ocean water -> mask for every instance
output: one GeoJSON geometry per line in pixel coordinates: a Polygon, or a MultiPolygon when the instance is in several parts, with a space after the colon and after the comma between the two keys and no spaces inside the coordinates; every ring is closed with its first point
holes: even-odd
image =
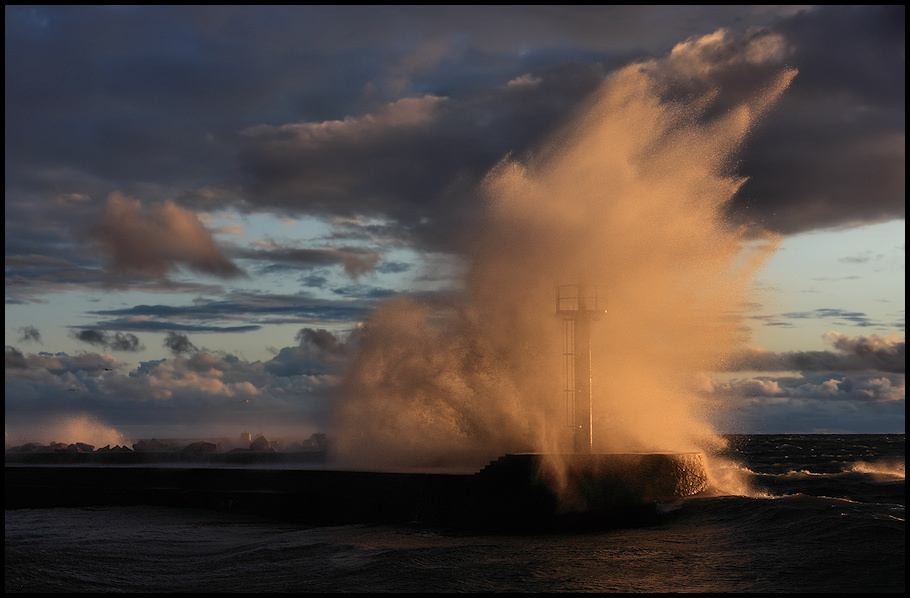
{"type": "Polygon", "coordinates": [[[779,435],[733,436],[729,453],[752,484],[749,494],[701,495],[661,507],[661,516],[652,524],[635,528],[517,535],[460,533],[416,525],[354,525],[308,528],[230,512],[145,506],[5,510],[5,591],[14,592],[905,592],[905,436],[901,435],[779,435]]]}

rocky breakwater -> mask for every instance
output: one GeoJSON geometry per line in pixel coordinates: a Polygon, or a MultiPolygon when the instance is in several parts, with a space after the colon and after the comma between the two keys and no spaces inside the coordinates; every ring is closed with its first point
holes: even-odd
{"type": "Polygon", "coordinates": [[[244,465],[294,463],[324,463],[326,458],[326,443],[323,435],[314,434],[311,438],[303,442],[293,444],[285,450],[277,450],[269,440],[260,435],[244,446],[236,446],[226,439],[216,441],[200,440],[185,442],[169,440],[149,439],[138,440],[129,446],[107,446],[97,449],[92,445],[80,442],[69,444],[54,442],[46,445],[31,443],[5,448],[5,465],[74,465],[85,464],[108,465],[130,465],[180,463],[215,463],[244,465]]]}

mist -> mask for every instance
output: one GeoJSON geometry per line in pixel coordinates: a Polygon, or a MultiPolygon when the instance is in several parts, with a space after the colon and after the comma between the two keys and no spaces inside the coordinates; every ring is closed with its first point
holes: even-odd
{"type": "Polygon", "coordinates": [[[358,350],[336,396],[334,431],[336,457],[339,463],[376,469],[441,468],[474,470],[506,452],[567,453],[573,446],[564,397],[564,323],[556,313],[559,285],[603,285],[608,313],[591,327],[594,452],[715,451],[724,445],[712,422],[717,410],[698,393],[705,372],[723,369],[724,360],[748,339],[740,311],[750,302],[754,277],[780,239],[729,224],[724,211],[746,179],[735,173],[736,155],[756,121],[784,91],[797,72],[785,69],[766,88],[729,110],[717,111],[711,94],[667,101],[662,81],[640,65],[631,65],[608,78],[581,113],[530,157],[505,157],[485,178],[481,191],[486,199],[483,222],[467,255],[462,289],[451,297],[428,302],[404,297],[384,304],[358,331],[358,350]]]}
{"type": "Polygon", "coordinates": [[[21,421],[17,425],[5,427],[5,446],[14,446],[33,443],[47,446],[53,443],[70,444],[83,443],[98,448],[108,446],[130,446],[133,442],[117,430],[104,423],[94,416],[86,413],[61,413],[35,419],[31,425],[21,421]]]}

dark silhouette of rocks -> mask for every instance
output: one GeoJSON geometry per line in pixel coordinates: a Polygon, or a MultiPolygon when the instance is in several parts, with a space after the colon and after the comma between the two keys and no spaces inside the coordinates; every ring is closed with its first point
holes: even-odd
{"type": "Polygon", "coordinates": [[[173,446],[162,442],[154,438],[150,439],[146,439],[140,440],[132,445],[133,450],[139,452],[166,451],[173,450],[173,446]]]}
{"type": "Polygon", "coordinates": [[[202,440],[191,442],[186,445],[176,444],[172,441],[163,441],[155,438],[138,440],[130,446],[108,445],[97,449],[92,445],[81,442],[68,444],[54,441],[48,444],[31,442],[16,446],[7,446],[5,450],[9,453],[91,453],[136,452],[154,453],[171,452],[197,454],[248,452],[265,453],[288,452],[324,452],[328,450],[330,442],[326,435],[321,433],[314,433],[307,439],[287,445],[280,440],[270,441],[262,434],[256,436],[248,445],[234,448],[236,441],[225,439],[215,442],[202,440]]]}
{"type": "Polygon", "coordinates": [[[134,452],[131,448],[123,446],[117,445],[112,448],[109,444],[104,447],[98,449],[94,452],[102,453],[117,452],[134,452]]]}
{"type": "Polygon", "coordinates": [[[20,452],[27,453],[38,452],[43,453],[50,452],[61,453],[59,452],[72,453],[91,453],[95,451],[94,446],[79,442],[71,444],[66,444],[57,442],[53,442],[47,445],[43,445],[36,443],[27,443],[20,446],[7,449],[7,452],[20,452]]]}
{"type": "Polygon", "coordinates": [[[198,441],[190,444],[183,448],[181,452],[189,454],[203,454],[219,452],[221,451],[220,447],[214,443],[202,441],[198,441]]]}
{"type": "Polygon", "coordinates": [[[46,445],[41,445],[37,443],[26,443],[26,444],[8,449],[8,451],[15,452],[23,452],[28,453],[33,452],[46,451],[47,449],[46,445]]]}
{"type": "Polygon", "coordinates": [[[275,452],[270,443],[265,437],[260,435],[255,439],[252,442],[250,446],[250,451],[255,452],[275,452]]]}
{"type": "Polygon", "coordinates": [[[95,464],[123,465],[163,463],[228,463],[240,465],[249,465],[283,463],[325,463],[329,456],[328,444],[324,434],[314,434],[306,441],[285,445],[280,439],[270,441],[260,433],[255,439],[235,449],[236,439],[185,440],[179,439],[140,439],[130,446],[110,445],[95,449],[93,445],[79,442],[71,444],[55,442],[45,445],[33,442],[17,446],[6,446],[6,464],[56,465],[95,464]]]}
{"type": "Polygon", "coordinates": [[[296,442],[290,445],[290,451],[327,451],[329,443],[327,436],[322,433],[313,433],[309,438],[300,442],[296,442]]]}

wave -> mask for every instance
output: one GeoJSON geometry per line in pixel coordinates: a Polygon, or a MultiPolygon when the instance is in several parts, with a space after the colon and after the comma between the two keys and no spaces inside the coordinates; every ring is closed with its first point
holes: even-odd
{"type": "Polygon", "coordinates": [[[866,474],[872,476],[875,481],[892,481],[905,479],[905,461],[896,459],[888,459],[871,462],[859,461],[845,466],[844,471],[866,474]]]}

